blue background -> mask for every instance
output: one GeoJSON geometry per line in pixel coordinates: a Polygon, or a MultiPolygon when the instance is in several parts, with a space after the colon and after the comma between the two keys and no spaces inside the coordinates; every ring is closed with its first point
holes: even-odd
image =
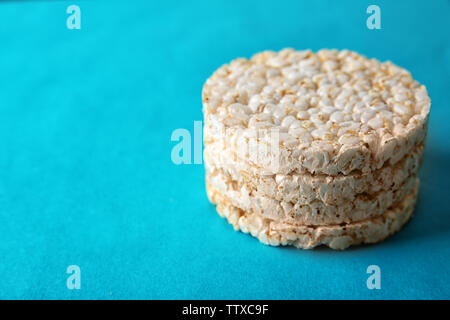
{"type": "Polygon", "coordinates": [[[450,96],[450,1],[265,1],[99,1],[0,2],[0,298],[37,299],[325,299],[409,299],[450,298],[450,152],[449,148],[450,96]],[[185,128],[193,132],[194,120],[202,120],[201,90],[204,82],[217,67],[239,56],[247,57],[264,49],[278,50],[285,47],[300,49],[347,48],[381,60],[389,60],[411,71],[415,78],[427,86],[432,102],[425,158],[421,172],[421,186],[415,218],[397,235],[378,245],[358,247],[343,252],[321,249],[310,251],[264,246],[248,235],[237,232],[215,213],[215,207],[206,199],[203,165],[174,165],[169,157],[176,142],[169,140],[174,129],[185,128]],[[71,4],[79,5],[82,13],[81,30],[68,30],[66,7],[71,4]],[[373,263],[381,267],[381,290],[368,290],[366,268],[373,263]],[[381,7],[381,30],[368,30],[366,9],[372,3],[381,7]],[[81,267],[81,290],[68,290],[66,268],[73,264],[81,267]]]}

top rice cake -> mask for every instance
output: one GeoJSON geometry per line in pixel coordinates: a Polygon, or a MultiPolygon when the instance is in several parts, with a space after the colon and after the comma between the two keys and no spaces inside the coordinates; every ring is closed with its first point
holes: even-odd
{"type": "Polygon", "coordinates": [[[424,142],[430,106],[430,101],[426,88],[413,79],[408,71],[389,62],[381,63],[375,59],[369,59],[357,53],[346,50],[322,50],[317,53],[285,49],[279,52],[268,51],[256,54],[250,59],[239,58],[221,67],[208,79],[203,88],[204,136],[205,146],[209,143],[221,146],[217,152],[228,152],[258,168],[262,174],[276,174],[305,173],[334,175],[356,173],[364,173],[381,168],[386,163],[395,164],[424,142]],[[266,155],[262,156],[249,151],[263,144],[268,145],[268,132],[277,132],[278,147],[276,164],[266,155]],[[263,136],[257,132],[267,132],[263,136]]]}

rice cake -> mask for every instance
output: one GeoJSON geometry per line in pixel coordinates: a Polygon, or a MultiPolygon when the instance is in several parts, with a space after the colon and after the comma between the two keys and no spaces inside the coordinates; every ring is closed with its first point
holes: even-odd
{"type": "Polygon", "coordinates": [[[354,171],[366,172],[381,168],[387,161],[393,165],[424,141],[430,106],[430,101],[426,88],[413,79],[409,72],[389,62],[382,63],[350,51],[322,50],[317,53],[287,49],[277,52],[267,51],[255,55],[250,59],[239,58],[220,68],[207,80],[203,88],[204,136],[205,146],[211,141],[221,142],[235,150],[251,150],[251,144],[263,144],[259,136],[254,137],[257,130],[276,130],[279,135],[280,148],[277,165],[254,152],[245,152],[241,154],[243,158],[266,172],[283,174],[308,172],[331,175],[348,174],[354,171]]]}
{"type": "Polygon", "coordinates": [[[242,185],[231,179],[219,171],[210,172],[206,177],[206,185],[228,203],[242,210],[255,212],[262,216],[279,222],[296,223],[307,225],[321,226],[331,224],[336,224],[356,222],[380,216],[389,208],[394,206],[413,190],[418,180],[416,176],[410,176],[405,183],[396,190],[385,190],[372,194],[359,194],[353,202],[348,201],[340,205],[326,204],[319,200],[315,200],[310,202],[294,202],[282,200],[280,201],[270,197],[266,196],[255,195],[248,186],[242,185]]]}
{"type": "Polygon", "coordinates": [[[221,198],[219,194],[215,193],[212,189],[208,188],[208,195],[212,203],[217,204],[217,210],[219,215],[227,219],[230,224],[232,224],[235,230],[250,234],[259,239],[262,243],[274,246],[283,245],[292,245],[298,248],[306,249],[310,249],[320,245],[325,245],[333,249],[342,250],[347,248],[352,245],[375,243],[382,241],[401,229],[406,222],[412,217],[416,200],[418,188],[418,181],[413,192],[409,194],[396,206],[386,211],[382,216],[353,223],[322,226],[312,226],[297,224],[291,224],[279,222],[266,218],[262,217],[254,212],[244,211],[228,203],[221,198]]]}
{"type": "Polygon", "coordinates": [[[335,249],[344,249],[353,244],[378,242],[397,231],[412,215],[418,188],[418,175],[425,142],[430,103],[426,88],[413,79],[408,71],[389,62],[380,62],[347,50],[296,51],[291,49],[285,49],[279,52],[265,51],[247,59],[239,58],[219,68],[205,83],[202,93],[204,120],[204,157],[207,191],[210,200],[217,205],[217,211],[239,230],[250,233],[265,243],[276,245],[293,245],[300,248],[310,248],[323,244],[335,249]]]}
{"type": "Polygon", "coordinates": [[[258,169],[245,162],[229,156],[232,150],[218,153],[206,147],[204,153],[204,162],[207,173],[216,170],[221,170],[233,180],[248,187],[257,195],[265,196],[284,201],[306,203],[316,200],[329,204],[339,205],[354,201],[358,194],[371,194],[386,190],[396,191],[410,176],[418,174],[423,154],[424,145],[422,144],[394,165],[386,164],[381,168],[363,174],[357,173],[346,175],[341,174],[337,176],[304,174],[272,175],[264,175],[258,174],[258,169]]]}

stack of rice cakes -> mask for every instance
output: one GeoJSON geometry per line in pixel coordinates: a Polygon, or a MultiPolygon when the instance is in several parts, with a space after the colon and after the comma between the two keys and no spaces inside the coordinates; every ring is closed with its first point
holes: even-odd
{"type": "Polygon", "coordinates": [[[322,244],[334,249],[344,249],[354,244],[379,242],[399,230],[412,216],[418,191],[418,174],[423,152],[430,105],[430,100],[424,86],[413,80],[409,72],[389,62],[382,63],[350,51],[322,50],[317,53],[287,49],[277,52],[268,51],[257,54],[250,59],[237,59],[217,70],[207,81],[203,89],[204,135],[204,157],[208,198],[217,206],[217,211],[231,223],[235,229],[250,233],[264,243],[272,245],[288,245],[308,249],[322,244]]]}

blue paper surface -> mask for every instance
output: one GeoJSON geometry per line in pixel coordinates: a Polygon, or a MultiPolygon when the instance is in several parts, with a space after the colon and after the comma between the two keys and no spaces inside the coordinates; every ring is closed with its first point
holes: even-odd
{"type": "Polygon", "coordinates": [[[450,1],[420,1],[100,1],[7,1],[0,4],[0,299],[431,299],[450,298],[450,151],[449,147],[450,97],[450,1]],[[193,133],[194,121],[202,119],[201,89],[205,80],[220,66],[239,56],[247,57],[266,49],[279,50],[285,47],[298,49],[347,48],[384,61],[389,60],[411,71],[414,78],[427,86],[432,102],[425,157],[420,175],[421,185],[414,219],[399,233],[381,244],[357,247],[343,252],[321,249],[309,251],[265,246],[247,234],[235,232],[229,224],[218,216],[206,197],[203,165],[174,165],[170,156],[175,143],[169,138],[176,128],[186,128],[193,133]],[[378,4],[381,10],[381,31],[366,28],[367,6],[378,4]],[[81,8],[81,30],[68,30],[66,8],[73,3],[81,8]],[[69,290],[66,285],[68,265],[78,265],[81,270],[81,290],[69,290]],[[369,290],[366,285],[368,265],[378,265],[381,270],[381,290],[369,290]]]}

